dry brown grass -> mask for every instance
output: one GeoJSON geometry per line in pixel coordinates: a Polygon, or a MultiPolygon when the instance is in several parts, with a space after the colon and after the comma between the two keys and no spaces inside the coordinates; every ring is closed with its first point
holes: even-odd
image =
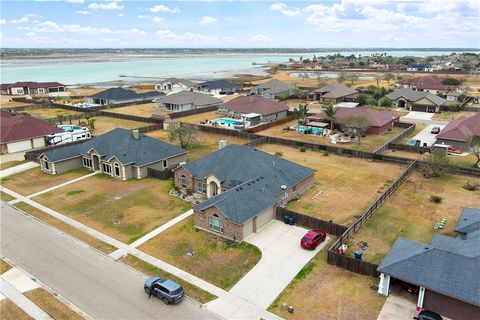
{"type": "Polygon", "coordinates": [[[277,152],[283,153],[283,158],[316,170],[314,187],[305,192],[298,201],[293,201],[288,204],[289,209],[325,220],[331,220],[337,224],[350,225],[354,220],[354,216],[359,215],[379,196],[380,192],[384,191],[390,183],[398,177],[404,169],[404,166],[379,162],[375,162],[362,159],[337,156],[333,154],[326,156],[322,153],[310,151],[302,152],[294,148],[275,145],[263,145],[257,148],[273,154],[277,152]],[[320,192],[322,193],[312,201],[312,197],[320,192]]]}
{"type": "Polygon", "coordinates": [[[6,298],[0,301],[0,319],[5,320],[27,320],[34,319],[31,317],[15,304],[10,300],[10,299],[6,298]]]}
{"type": "Polygon", "coordinates": [[[386,299],[370,287],[378,284],[378,279],[353,273],[327,264],[326,260],[327,250],[325,249],[319,252],[300,272],[269,308],[270,311],[286,319],[323,319],[348,320],[352,319],[361,320],[376,319],[386,299]],[[290,313],[283,307],[284,303],[294,307],[294,313],[290,313]]]}
{"type": "Polygon", "coordinates": [[[14,161],[3,162],[5,163],[0,163],[0,170],[2,170],[19,165],[28,162],[25,160],[12,160],[14,161]]]}
{"type": "Polygon", "coordinates": [[[193,115],[179,118],[175,119],[176,120],[183,123],[187,123],[198,124],[205,121],[220,118],[223,116],[213,111],[210,112],[206,112],[193,115]]]}
{"type": "Polygon", "coordinates": [[[467,117],[476,114],[475,112],[471,112],[463,111],[456,112],[442,111],[444,112],[434,114],[433,119],[434,120],[454,120],[460,117],[464,116],[467,117]]]}
{"type": "Polygon", "coordinates": [[[24,295],[39,307],[43,310],[51,317],[55,319],[83,320],[84,318],[77,313],[71,309],[44,289],[42,288],[38,288],[24,293],[24,295]]]}
{"type": "MultiPolygon", "coordinates": [[[[24,112],[34,117],[40,118],[43,119],[52,119],[57,118],[61,116],[77,115],[82,114],[79,112],[62,109],[56,108],[41,108],[39,109],[35,109],[25,110],[24,112]]],[[[71,122],[74,123],[74,120],[71,122]]]]}
{"type": "Polygon", "coordinates": [[[259,249],[252,245],[245,242],[238,243],[236,242],[228,243],[211,234],[204,231],[196,230],[193,224],[193,217],[189,217],[173,226],[143,245],[139,247],[139,249],[176,266],[222,288],[228,290],[250,270],[261,259],[261,253],[259,249]],[[186,253],[190,251],[194,251],[196,255],[190,256],[186,253]]]}
{"type": "Polygon", "coordinates": [[[141,104],[135,105],[119,108],[106,109],[103,111],[114,113],[132,115],[142,117],[146,117],[148,118],[152,116],[152,114],[167,114],[171,113],[158,108],[157,108],[155,103],[149,103],[145,104],[141,104]]]}
{"type": "MultiPolygon", "coordinates": [[[[249,140],[231,136],[224,136],[216,134],[207,133],[199,132],[196,143],[192,144],[192,146],[187,148],[188,152],[188,160],[190,161],[198,159],[203,156],[218,150],[218,142],[225,138],[228,144],[245,144],[249,140]]],[[[173,142],[169,140],[169,131],[160,130],[147,133],[147,135],[160,140],[177,145],[179,144],[177,142],[173,142]]]]}
{"type": "Polygon", "coordinates": [[[0,108],[12,108],[26,106],[31,105],[30,103],[26,103],[13,101],[10,101],[12,97],[10,96],[1,96],[0,99],[0,108]]]}
{"type": "Polygon", "coordinates": [[[2,274],[7,271],[11,269],[12,268],[8,263],[1,259],[0,260],[0,274],[2,274]]]}
{"type": "Polygon", "coordinates": [[[49,215],[23,202],[16,204],[15,206],[26,213],[31,215],[44,222],[50,225],[91,246],[107,254],[108,254],[118,249],[92,236],[73,227],[68,224],[49,215]]]}
{"type": "Polygon", "coordinates": [[[468,181],[476,180],[475,178],[446,174],[442,178],[425,179],[421,172],[415,172],[373,216],[361,229],[360,232],[349,242],[366,241],[369,245],[369,249],[363,253],[364,260],[379,264],[388,252],[398,236],[428,244],[434,234],[441,234],[455,236],[454,230],[463,207],[480,207],[480,191],[467,191],[461,187],[468,181]],[[433,226],[443,218],[447,220],[445,230],[434,230],[433,226]],[[439,196],[443,199],[439,204],[430,200],[430,196],[439,196]]]}
{"type": "Polygon", "coordinates": [[[173,181],[169,180],[165,181],[149,178],[138,180],[119,181],[108,176],[97,175],[34,198],[35,200],[76,220],[125,243],[130,243],[191,208],[189,204],[179,199],[168,195],[168,191],[173,187],[173,181]]]}
{"type": "Polygon", "coordinates": [[[415,129],[409,134],[403,138],[403,139],[398,142],[400,144],[405,144],[411,139],[428,126],[425,124],[420,123],[416,123],[415,129]]]}
{"type": "Polygon", "coordinates": [[[2,185],[8,189],[10,189],[22,195],[27,196],[34,193],[63,183],[74,179],[89,173],[88,169],[82,168],[74,170],[58,175],[53,175],[42,172],[40,168],[36,167],[11,176],[6,177],[1,180],[2,185]]]}
{"type": "Polygon", "coordinates": [[[93,135],[97,136],[117,128],[131,129],[148,126],[150,123],[139,122],[135,121],[107,117],[101,116],[93,117],[96,119],[95,126],[95,130],[93,130],[93,135]]]}
{"type": "Polygon", "coordinates": [[[14,197],[2,191],[0,191],[0,200],[7,202],[8,202],[15,199],[14,197]]]}

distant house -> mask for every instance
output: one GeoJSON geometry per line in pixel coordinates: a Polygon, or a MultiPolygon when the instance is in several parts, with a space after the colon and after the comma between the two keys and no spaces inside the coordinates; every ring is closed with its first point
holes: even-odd
{"type": "Polygon", "coordinates": [[[143,135],[137,130],[129,130],[118,128],[80,144],[72,145],[44,152],[39,158],[42,171],[51,174],[60,174],[78,168],[85,167],[92,171],[97,171],[117,179],[124,180],[134,178],[139,179],[147,177],[148,168],[159,170],[169,170],[181,163],[186,161],[187,151],[183,149],[156,139],[143,135]]]}
{"type": "Polygon", "coordinates": [[[436,137],[436,143],[440,144],[451,145],[458,148],[463,149],[468,149],[467,142],[473,137],[480,137],[480,112],[471,116],[463,116],[449,122],[441,131],[436,137]]]}
{"type": "Polygon", "coordinates": [[[358,92],[355,90],[342,84],[331,84],[315,90],[311,92],[307,95],[308,100],[313,101],[317,101],[321,103],[328,103],[351,102],[355,101],[358,96],[358,92]]]}
{"type": "Polygon", "coordinates": [[[218,112],[233,118],[241,118],[245,114],[256,114],[261,115],[261,122],[268,122],[273,121],[287,117],[287,113],[289,108],[286,104],[281,103],[274,100],[265,98],[261,96],[241,96],[224,103],[219,107],[218,112]]]}
{"type": "Polygon", "coordinates": [[[165,90],[173,92],[178,92],[192,89],[196,87],[197,83],[186,79],[173,78],[169,78],[155,85],[155,89],[158,90],[165,90]]]}
{"type": "Polygon", "coordinates": [[[30,116],[13,114],[7,111],[1,110],[0,113],[0,132],[1,154],[12,153],[24,151],[45,146],[46,145],[45,136],[51,134],[63,132],[63,130],[44,120],[38,119],[30,116]]]}
{"type": "Polygon", "coordinates": [[[449,92],[444,96],[446,96],[446,100],[450,102],[458,102],[460,97],[463,95],[464,95],[464,93],[456,91],[452,91],[454,92],[449,92]]]}
{"type": "Polygon", "coordinates": [[[433,76],[424,76],[401,80],[396,83],[396,87],[403,88],[409,88],[416,91],[424,91],[429,92],[433,94],[445,93],[450,91],[454,91],[459,86],[445,85],[441,82],[446,79],[433,76]]]}
{"type": "Polygon", "coordinates": [[[314,184],[314,170],[305,167],[247,146],[235,145],[229,145],[198,160],[182,165],[174,171],[176,187],[186,193],[191,193],[209,199],[193,207],[194,213],[194,223],[197,228],[207,231],[230,240],[241,241],[250,234],[254,232],[271,220],[275,218],[275,209],[298,196],[314,184]]]}
{"type": "Polygon", "coordinates": [[[409,64],[407,67],[407,71],[420,72],[433,72],[434,70],[434,69],[430,64],[420,63],[412,63],[414,64],[409,64]]]}
{"type": "Polygon", "coordinates": [[[289,92],[295,89],[296,87],[292,85],[283,82],[275,79],[272,79],[268,81],[261,84],[250,89],[250,93],[270,99],[274,99],[280,94],[289,92]]]}
{"type": "Polygon", "coordinates": [[[480,265],[480,209],[472,208],[464,208],[455,231],[459,234],[457,238],[436,234],[428,245],[399,237],[377,269],[381,274],[378,292],[388,297],[391,279],[396,279],[419,287],[417,308],[430,310],[452,319],[478,319],[480,314],[480,279],[479,275],[480,265]]]}
{"type": "Polygon", "coordinates": [[[403,88],[390,93],[384,97],[394,102],[396,107],[399,108],[404,108],[410,111],[417,111],[434,113],[440,111],[442,106],[446,103],[446,100],[438,96],[428,92],[420,91],[415,91],[411,89],[407,88],[403,88]]]}
{"type": "Polygon", "coordinates": [[[205,108],[207,107],[218,106],[224,101],[206,94],[196,92],[186,91],[181,91],[179,92],[170,94],[163,97],[157,100],[157,107],[167,111],[174,111],[174,112],[205,108]]]}
{"type": "Polygon", "coordinates": [[[125,103],[142,102],[148,101],[152,102],[157,99],[165,95],[163,92],[154,91],[143,93],[138,93],[132,90],[128,90],[123,88],[110,88],[105,90],[88,97],[89,103],[106,106],[125,103]]]}
{"type": "Polygon", "coordinates": [[[226,80],[221,80],[212,80],[197,84],[197,91],[210,94],[217,95],[218,95],[223,92],[238,92],[242,90],[242,86],[232,81],[226,80]]]}
{"type": "Polygon", "coordinates": [[[58,82],[16,82],[14,83],[8,83],[0,85],[0,93],[3,95],[45,95],[66,92],[65,85],[58,82]]]}
{"type": "MultiPolygon", "coordinates": [[[[337,127],[343,128],[347,119],[357,117],[361,117],[366,119],[368,123],[368,127],[366,131],[367,134],[373,134],[380,135],[391,129],[394,125],[394,123],[399,121],[399,116],[393,112],[385,111],[376,111],[369,108],[361,107],[356,107],[354,108],[337,108],[334,123],[337,127]]],[[[322,121],[327,119],[326,113],[322,112],[308,117],[309,120],[314,121],[322,121]]]]}

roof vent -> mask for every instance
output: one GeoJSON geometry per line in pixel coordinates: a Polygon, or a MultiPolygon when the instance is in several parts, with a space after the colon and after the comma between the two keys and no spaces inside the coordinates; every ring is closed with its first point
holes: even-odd
{"type": "Polygon", "coordinates": [[[140,138],[140,133],[138,129],[132,129],[132,135],[135,140],[139,140],[140,138]]]}
{"type": "Polygon", "coordinates": [[[281,189],[284,190],[288,187],[285,185],[281,185],[281,189]]]}

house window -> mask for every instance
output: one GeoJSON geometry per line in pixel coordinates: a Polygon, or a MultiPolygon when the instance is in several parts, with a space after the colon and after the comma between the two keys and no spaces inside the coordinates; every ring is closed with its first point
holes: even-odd
{"type": "Polygon", "coordinates": [[[207,185],[206,183],[202,181],[198,181],[197,186],[197,192],[205,194],[207,193],[207,185]]]}
{"type": "Polygon", "coordinates": [[[186,187],[187,189],[187,180],[185,176],[183,175],[182,174],[180,181],[181,179],[180,183],[181,181],[181,188],[185,189],[186,187]]]}
{"type": "Polygon", "coordinates": [[[90,158],[84,157],[83,158],[83,164],[85,167],[92,168],[92,160],[90,158]]]}
{"type": "Polygon", "coordinates": [[[219,215],[214,214],[210,219],[210,229],[214,230],[214,231],[223,233],[223,221],[220,220],[218,216],[219,215]]]}
{"type": "Polygon", "coordinates": [[[114,164],[115,176],[120,177],[120,165],[117,163],[114,164]]]}
{"type": "Polygon", "coordinates": [[[163,168],[167,168],[167,160],[163,160],[162,164],[163,168]]]}
{"type": "Polygon", "coordinates": [[[111,165],[108,163],[103,163],[102,166],[102,171],[107,174],[111,174],[112,170],[111,165]]]}

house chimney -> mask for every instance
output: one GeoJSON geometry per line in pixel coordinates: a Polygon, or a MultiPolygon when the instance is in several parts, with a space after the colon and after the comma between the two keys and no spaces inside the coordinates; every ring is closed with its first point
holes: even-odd
{"type": "Polygon", "coordinates": [[[132,135],[135,140],[139,140],[140,138],[140,133],[138,129],[132,129],[132,135]]]}

